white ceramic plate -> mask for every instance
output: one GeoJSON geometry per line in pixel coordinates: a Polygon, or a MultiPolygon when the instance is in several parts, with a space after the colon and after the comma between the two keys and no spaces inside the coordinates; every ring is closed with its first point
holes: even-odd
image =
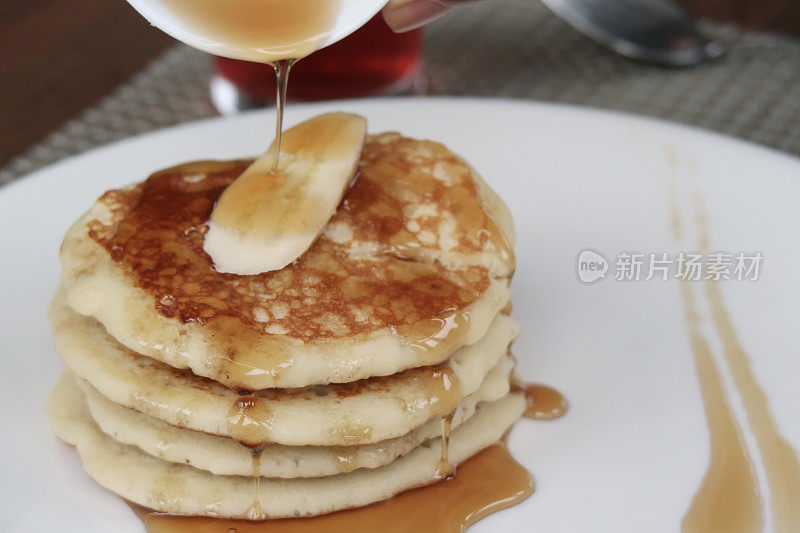
{"type": "MultiPolygon", "coordinates": [[[[677,244],[670,234],[669,190],[675,183],[682,212],[690,216],[693,190],[704,196],[710,217],[712,250],[762,252],[760,280],[722,283],[725,301],[782,433],[796,448],[800,447],[800,335],[796,334],[800,311],[800,161],[768,150],[692,129],[628,116],[566,107],[504,101],[453,99],[390,99],[288,107],[289,125],[324,110],[344,108],[368,116],[371,131],[395,129],[408,135],[439,140],[469,159],[508,203],[516,219],[518,267],[512,293],[522,332],[514,347],[524,377],[558,386],[570,398],[569,415],[555,422],[521,421],[510,439],[513,452],[536,477],[538,488],[529,501],[481,521],[473,531],[594,531],[639,532],[676,531],[708,464],[709,442],[677,281],[616,282],[613,263],[606,279],[586,286],[576,276],[576,255],[585,248],[596,249],[612,261],[622,251],[675,253],[696,248],[693,239],[677,244]]],[[[59,279],[58,245],[67,227],[103,190],[141,179],[155,169],[194,158],[229,158],[255,154],[267,145],[274,120],[271,111],[190,124],[118,143],[62,162],[0,190],[0,242],[4,260],[0,266],[2,373],[0,377],[0,531],[139,532],[141,525],[122,501],[93,484],[82,470],[75,452],[49,434],[44,399],[62,368],[43,315],[59,279]]],[[[720,344],[705,321],[714,349],[720,344]]]]}

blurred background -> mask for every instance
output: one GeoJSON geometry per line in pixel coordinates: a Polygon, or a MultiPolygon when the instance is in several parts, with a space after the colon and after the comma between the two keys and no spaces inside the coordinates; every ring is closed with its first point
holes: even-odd
{"type": "MultiPolygon", "coordinates": [[[[542,100],[609,108],[671,119],[727,133],[794,153],[800,153],[800,3],[796,0],[679,0],[679,4],[727,43],[727,54],[692,67],[666,67],[625,59],[583,36],[536,0],[488,0],[464,6],[420,31],[394,36],[379,18],[337,46],[299,62],[290,85],[290,97],[301,100],[381,94],[473,95],[542,100]]],[[[66,156],[134,134],[251,105],[273,93],[269,70],[232,62],[220,62],[181,44],[152,27],[123,0],[28,0],[0,5],[0,184],[66,156]]]]}

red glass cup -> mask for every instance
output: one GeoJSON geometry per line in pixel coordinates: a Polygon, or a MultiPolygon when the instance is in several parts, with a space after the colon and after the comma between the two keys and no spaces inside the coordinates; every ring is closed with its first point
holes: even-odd
{"type": "MultiPolygon", "coordinates": [[[[424,84],[422,76],[422,40],[421,29],[399,34],[389,29],[380,15],[376,15],[361,28],[348,37],[301,60],[292,67],[288,89],[288,98],[296,100],[319,100],[421,91],[424,84]]],[[[212,95],[216,105],[223,112],[272,104],[275,100],[275,76],[272,66],[218,57],[216,61],[217,76],[212,84],[212,95]]]]}

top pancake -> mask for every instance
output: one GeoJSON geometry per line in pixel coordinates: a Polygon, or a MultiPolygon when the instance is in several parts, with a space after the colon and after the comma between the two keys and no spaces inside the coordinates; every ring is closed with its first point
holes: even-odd
{"type": "Polygon", "coordinates": [[[247,161],[189,163],[156,173],[146,181],[125,189],[108,191],[69,231],[60,250],[70,307],[99,320],[113,337],[134,351],[234,387],[253,390],[351,381],[441,362],[462,345],[477,342],[508,298],[508,279],[513,271],[513,230],[507,209],[470,167],[437,142],[411,140],[391,133],[369,137],[362,153],[358,177],[321,236],[301,258],[279,271],[249,276],[217,273],[202,246],[206,224],[217,197],[249,165],[247,161]]]}

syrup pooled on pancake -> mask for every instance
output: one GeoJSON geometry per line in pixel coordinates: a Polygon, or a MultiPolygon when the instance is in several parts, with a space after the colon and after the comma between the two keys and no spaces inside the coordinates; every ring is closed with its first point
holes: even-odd
{"type": "MultiPolygon", "coordinates": [[[[365,145],[357,179],[319,239],[297,261],[282,270],[250,276],[217,273],[202,246],[209,216],[220,193],[249,165],[247,161],[193,163],[158,172],[143,183],[128,189],[109,191],[98,202],[111,214],[88,219],[88,233],[123,270],[127,283],[148,292],[154,312],[185,325],[178,333],[183,338],[188,327],[205,330],[201,336],[214,356],[192,366],[195,371],[231,385],[253,390],[276,385],[301,386],[325,381],[317,376],[304,382],[279,380],[295,366],[303,345],[322,344],[329,355],[333,342],[380,334],[396,337],[397,349],[416,353],[405,366],[352,375],[367,364],[361,359],[344,365],[342,382],[442,361],[461,345],[480,335],[485,324],[470,324],[475,317],[490,316],[505,303],[506,279],[514,270],[508,228],[499,229],[469,166],[437,143],[407,139],[395,134],[372,136],[365,145]],[[491,308],[481,313],[469,309],[483,304],[486,293],[492,293],[491,308]]],[[[157,351],[159,343],[129,335],[136,348],[157,351]]],[[[110,328],[117,338],[127,345],[127,337],[110,328]]],[[[140,324],[137,333],[150,330],[140,324]]],[[[144,352],[159,359],[159,353],[144,352]]]]}

